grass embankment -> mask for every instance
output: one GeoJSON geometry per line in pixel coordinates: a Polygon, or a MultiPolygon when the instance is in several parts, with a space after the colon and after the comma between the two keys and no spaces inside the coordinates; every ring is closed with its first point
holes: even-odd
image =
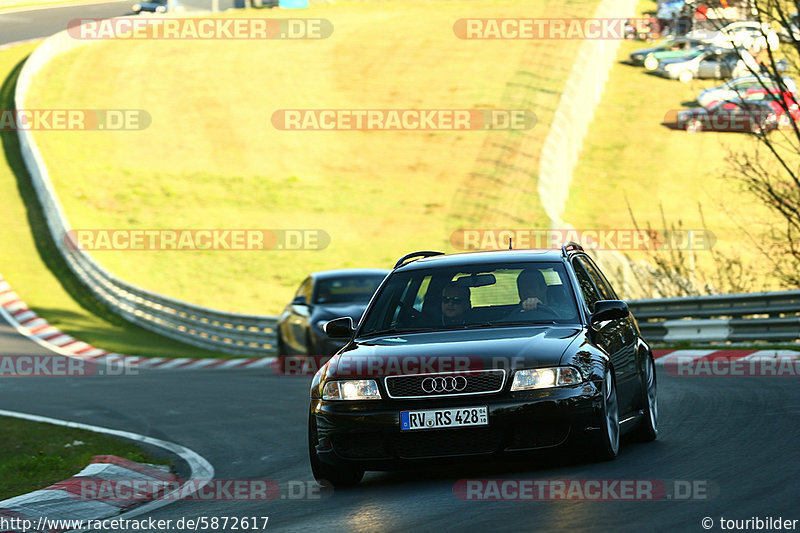
{"type": "MultiPolygon", "coordinates": [[[[667,218],[667,230],[680,221],[684,229],[704,229],[698,205],[702,206],[706,226],[717,238],[715,249],[732,257],[739,255],[745,264],[745,271],[755,277],[751,291],[780,289],[769,276],[771,268],[740,228],[745,228],[757,239],[763,238],[764,224],[773,219],[764,207],[760,205],[735,182],[724,177],[732,170],[726,159],[730,153],[755,150],[759,143],[754,136],[740,133],[706,132],[691,134],[662,125],[668,113],[696,105],[696,97],[702,89],[722,84],[722,80],[695,80],[687,84],[649,74],[642,68],[622,64],[633,50],[650,46],[646,43],[627,41],[620,46],[619,61],[612,69],[602,100],[597,108],[575,171],[564,219],[577,228],[633,228],[625,198],[641,227],[664,228],[660,210],[661,205],[667,218]]],[[[713,274],[715,267],[708,251],[696,251],[695,258],[698,270],[713,274]]],[[[653,2],[641,2],[640,7],[651,8],[653,2]]],[[[782,133],[772,133],[772,139],[779,140],[782,133]]],[[[637,259],[644,258],[644,254],[632,254],[637,259]]]]}
{"type": "Polygon", "coordinates": [[[155,458],[134,444],[104,435],[83,430],[27,421],[14,418],[0,417],[0,500],[37,490],[73,476],[90,463],[92,457],[96,455],[116,455],[133,461],[154,464],[172,464],[167,460],[155,458]]]}
{"type": "MultiPolygon", "coordinates": [[[[20,154],[17,133],[13,131],[0,131],[0,225],[4,229],[0,234],[0,249],[4,253],[0,262],[0,272],[28,305],[53,325],[83,341],[108,350],[126,354],[180,357],[203,357],[220,355],[186,346],[154,334],[123,321],[95,301],[71,274],[54,245],[44,222],[42,212],[20,154]]],[[[34,48],[34,43],[0,51],[0,109],[14,109],[13,92],[17,76],[24,60],[34,48]]]]}
{"type": "MultiPolygon", "coordinates": [[[[159,293],[220,309],[267,314],[278,313],[308,271],[345,267],[388,267],[400,256],[415,249],[450,249],[450,234],[459,227],[547,227],[535,190],[539,151],[579,44],[575,41],[524,41],[460,40],[453,33],[453,23],[463,17],[584,17],[595,10],[596,0],[527,2],[518,0],[430,1],[410,0],[406,2],[345,2],[311,7],[300,16],[330,19],[335,29],[329,39],[300,41],[107,41],[85,47],[57,60],[38,80],[29,101],[32,107],[146,109],[154,119],[151,126],[142,132],[39,132],[35,133],[68,216],[74,228],[319,228],[330,234],[331,244],[322,251],[95,252],[94,256],[119,277],[159,293]],[[449,131],[278,131],[269,120],[275,110],[305,108],[532,108],[539,119],[535,127],[519,137],[505,132],[449,131]]],[[[231,17],[297,17],[297,13],[254,11],[223,15],[231,17]]]]}

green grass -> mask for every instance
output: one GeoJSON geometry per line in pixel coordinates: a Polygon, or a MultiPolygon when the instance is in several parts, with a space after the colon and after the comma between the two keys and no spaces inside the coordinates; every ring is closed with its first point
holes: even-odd
{"type": "MultiPolygon", "coordinates": [[[[731,256],[741,256],[749,272],[755,273],[758,280],[750,291],[783,289],[770,277],[771,267],[742,232],[742,226],[759,238],[763,235],[765,221],[771,220],[769,213],[736,184],[723,177],[732,170],[726,160],[729,153],[757,150],[758,142],[753,136],[739,133],[707,132],[691,134],[661,125],[668,112],[695,106],[696,95],[703,89],[721,84],[721,80],[695,80],[687,84],[649,74],[642,68],[618,63],[612,69],[603,98],[598,106],[575,171],[564,219],[577,228],[633,228],[626,199],[641,227],[664,228],[659,209],[663,206],[668,228],[681,223],[685,229],[704,229],[698,205],[702,206],[706,227],[718,238],[714,249],[731,256]]],[[[699,250],[696,254],[698,277],[702,278],[702,271],[713,273],[714,264],[708,252],[699,250]]],[[[623,61],[635,49],[650,46],[646,43],[627,41],[622,43],[617,59],[623,61]]],[[[652,2],[641,2],[645,9],[652,7],[652,2]]],[[[631,254],[638,260],[644,255],[631,254]]]]}
{"type": "Polygon", "coordinates": [[[0,418],[0,501],[46,487],[73,476],[90,463],[92,457],[98,455],[115,455],[140,463],[172,465],[171,461],[163,458],[155,458],[138,446],[123,440],[88,431],[4,417],[0,418]]]}
{"type": "MultiPolygon", "coordinates": [[[[0,234],[0,250],[4,251],[0,264],[0,272],[28,305],[53,325],[83,341],[110,351],[134,355],[182,357],[199,357],[222,356],[215,353],[193,348],[149,332],[126,322],[95,301],[71,273],[55,247],[44,222],[42,211],[21,157],[16,132],[0,132],[0,224],[4,230],[0,234]]],[[[14,109],[13,90],[22,62],[36,45],[27,44],[0,52],[0,109],[14,109]]]]}
{"type": "MultiPolygon", "coordinates": [[[[417,249],[450,249],[450,234],[458,228],[546,227],[548,222],[538,202],[536,183],[539,153],[579,41],[466,41],[455,38],[452,28],[457,19],[470,16],[577,17],[593,11],[596,0],[524,2],[520,0],[430,1],[410,0],[406,2],[343,2],[310,8],[302,16],[329,18],[335,27],[332,38],[318,41],[183,42],[179,41],[105,41],[77,50],[55,61],[37,81],[29,100],[31,107],[142,108],[154,118],[151,126],[142,132],[35,132],[67,214],[74,228],[319,228],[331,235],[331,244],[323,251],[211,252],[96,252],[94,256],[119,277],[153,291],[218,309],[265,314],[279,313],[307,272],[338,267],[388,267],[404,254],[417,249]],[[536,127],[518,136],[503,132],[305,132],[277,131],[269,122],[274,109],[304,108],[531,108],[539,118],[536,127]]],[[[267,16],[253,11],[223,15],[233,17],[267,16]]],[[[271,11],[269,16],[289,16],[271,11]]]]}

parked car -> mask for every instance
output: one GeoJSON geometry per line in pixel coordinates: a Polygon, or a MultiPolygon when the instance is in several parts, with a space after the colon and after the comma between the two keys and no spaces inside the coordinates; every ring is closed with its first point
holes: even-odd
{"type": "Polygon", "coordinates": [[[183,6],[176,0],[172,0],[171,6],[168,0],[148,0],[146,1],[133,4],[132,8],[133,14],[139,14],[144,12],[157,13],[165,13],[169,10],[179,12],[183,10],[183,6]]]}
{"type": "Polygon", "coordinates": [[[800,106],[796,95],[787,91],[782,93],[778,90],[750,89],[743,95],[742,100],[747,101],[763,101],[769,104],[777,118],[778,127],[785,127],[790,125],[792,120],[800,125],[800,106]]]}
{"type": "Polygon", "coordinates": [[[696,133],[704,130],[713,131],[749,132],[758,134],[767,133],[778,128],[777,115],[769,102],[764,100],[755,100],[749,101],[737,99],[717,103],[709,108],[698,107],[680,111],[677,115],[677,127],[691,133],[696,133]]]}
{"type": "Polygon", "coordinates": [[[643,65],[648,71],[655,71],[660,60],[682,57],[694,50],[709,47],[707,43],[697,40],[688,39],[681,37],[668,40],[657,46],[637,50],[630,54],[630,62],[635,65],[643,65]]]}
{"type": "Polygon", "coordinates": [[[729,24],[717,30],[713,29],[707,30],[693,30],[686,35],[687,38],[701,40],[718,47],[725,48],[739,48],[760,50],[768,46],[772,50],[777,50],[780,44],[779,35],[766,23],[760,23],[756,21],[737,21],[729,24]]]}
{"type": "Polygon", "coordinates": [[[323,324],[329,320],[340,317],[349,317],[357,323],[375,290],[387,274],[389,270],[373,269],[340,269],[313,273],[302,282],[293,299],[285,308],[278,321],[277,330],[278,355],[331,355],[346,343],[342,340],[330,339],[322,329],[323,324]]]}
{"type": "Polygon", "coordinates": [[[735,77],[748,72],[748,64],[757,71],[759,67],[752,56],[745,50],[734,50],[718,48],[697,49],[687,56],[679,58],[660,60],[656,73],[664,77],[687,83],[695,78],[702,79],[725,79],[735,77]]]}
{"type": "MultiPolygon", "coordinates": [[[[760,76],[750,75],[732,79],[717,87],[707,89],[700,92],[697,98],[697,102],[703,107],[707,107],[713,103],[719,101],[730,100],[741,96],[751,90],[758,90],[766,88],[773,90],[777,89],[776,81],[767,76],[760,76]]],[[[797,95],[797,86],[795,80],[788,76],[783,76],[782,80],[785,85],[787,90],[792,94],[797,95]]]]}
{"type": "Polygon", "coordinates": [[[652,352],[627,307],[589,256],[576,243],[568,243],[559,250],[501,250],[444,255],[438,252],[418,252],[402,257],[377,291],[357,328],[349,317],[329,321],[324,329],[332,337],[347,339],[347,345],[322,366],[312,380],[308,425],[309,453],[313,476],[323,484],[346,485],[359,483],[365,470],[396,470],[415,465],[492,458],[573,444],[580,448],[579,455],[607,461],[617,456],[621,434],[630,432],[646,442],[656,438],[658,421],[656,375],[652,352]]]}

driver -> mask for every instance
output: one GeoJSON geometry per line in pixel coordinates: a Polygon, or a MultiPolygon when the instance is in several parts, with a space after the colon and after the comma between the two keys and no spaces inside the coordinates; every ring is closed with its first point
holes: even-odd
{"type": "Polygon", "coordinates": [[[527,311],[536,310],[541,306],[549,307],[547,299],[547,286],[543,276],[539,270],[525,270],[519,274],[516,281],[520,300],[521,311],[527,311]]]}

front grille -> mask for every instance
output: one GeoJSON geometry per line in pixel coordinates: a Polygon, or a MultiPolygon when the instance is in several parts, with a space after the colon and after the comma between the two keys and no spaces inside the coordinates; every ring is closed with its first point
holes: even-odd
{"type": "Polygon", "coordinates": [[[424,374],[409,376],[390,376],[386,378],[386,385],[389,396],[393,398],[426,398],[430,397],[489,393],[502,391],[506,371],[500,369],[493,370],[452,373],[424,374]],[[423,381],[430,378],[446,378],[449,377],[466,377],[466,386],[461,390],[446,390],[427,392],[423,389],[423,381]]]}
{"type": "Polygon", "coordinates": [[[499,430],[489,427],[477,428],[449,429],[403,433],[397,436],[395,447],[398,456],[402,458],[422,458],[492,453],[500,448],[502,434],[499,430]]]}

